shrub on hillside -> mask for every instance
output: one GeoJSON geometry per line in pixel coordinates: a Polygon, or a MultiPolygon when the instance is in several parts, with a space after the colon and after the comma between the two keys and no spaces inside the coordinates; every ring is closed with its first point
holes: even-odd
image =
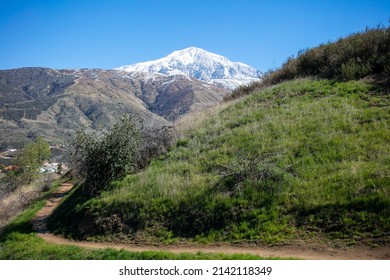
{"type": "Polygon", "coordinates": [[[289,79],[310,76],[317,76],[322,78],[335,79],[344,81],[363,78],[368,75],[375,74],[379,74],[385,72],[390,62],[390,28],[378,27],[374,29],[366,29],[366,31],[353,34],[345,38],[339,40],[333,43],[323,44],[318,47],[303,51],[299,53],[297,58],[288,60],[281,69],[274,72],[269,78],[278,82],[289,79]]]}
{"type": "Polygon", "coordinates": [[[169,132],[162,128],[139,128],[133,120],[125,116],[109,130],[104,132],[100,131],[88,132],[84,130],[76,132],[73,142],[70,156],[71,166],[76,176],[84,181],[84,194],[91,196],[97,195],[107,187],[113,180],[118,179],[127,174],[134,173],[147,165],[153,157],[165,152],[171,142],[171,136],[169,132]]]}
{"type": "Polygon", "coordinates": [[[299,51],[296,58],[291,57],[278,69],[274,71],[270,71],[262,77],[262,81],[248,86],[240,87],[232,92],[225,100],[230,100],[238,97],[247,95],[262,88],[280,83],[289,80],[306,77],[315,77],[343,81],[356,80],[364,78],[371,75],[384,75],[385,82],[382,76],[380,85],[388,88],[390,81],[390,27],[377,26],[379,27],[372,29],[367,29],[363,32],[359,32],[338,40],[332,43],[322,44],[315,48],[299,51]]]}

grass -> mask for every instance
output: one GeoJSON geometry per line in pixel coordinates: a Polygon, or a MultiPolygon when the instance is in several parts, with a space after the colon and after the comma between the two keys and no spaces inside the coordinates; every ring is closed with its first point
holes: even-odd
{"type": "Polygon", "coordinates": [[[172,243],[183,239],[202,242],[254,240],[269,244],[280,243],[307,235],[324,235],[330,239],[350,239],[358,242],[365,239],[388,239],[390,230],[390,165],[389,96],[368,84],[356,81],[344,82],[305,79],[287,82],[258,92],[215,111],[214,116],[204,120],[200,125],[184,134],[166,156],[154,161],[143,171],[113,183],[110,190],[91,200],[77,200],[75,195],[62,205],[51,223],[52,229],[79,239],[121,238],[172,243]]]}
{"type": "Polygon", "coordinates": [[[45,204],[45,202],[52,192],[60,185],[57,181],[53,186],[50,191],[45,193],[38,199],[27,209],[3,228],[0,234],[0,260],[86,260],[90,259],[97,260],[250,260],[279,259],[277,258],[264,258],[259,256],[247,254],[230,254],[194,253],[186,253],[176,254],[162,251],[128,252],[130,251],[111,249],[87,249],[75,246],[51,244],[47,243],[33,232],[32,227],[31,220],[35,215],[45,204]]]}
{"type": "Polygon", "coordinates": [[[29,185],[24,185],[20,186],[14,190],[2,196],[0,200],[0,229],[6,225],[11,220],[19,214],[24,210],[33,202],[42,195],[48,182],[50,178],[46,176],[41,175],[29,185]]]}
{"type": "Polygon", "coordinates": [[[76,246],[49,244],[32,233],[28,234],[14,233],[8,235],[6,242],[0,243],[0,259],[15,260],[90,260],[179,260],[252,260],[279,259],[277,258],[263,258],[259,256],[247,254],[233,254],[195,253],[183,253],[177,254],[161,251],[130,252],[125,250],[107,249],[98,249],[94,250],[81,248],[76,246]]]}

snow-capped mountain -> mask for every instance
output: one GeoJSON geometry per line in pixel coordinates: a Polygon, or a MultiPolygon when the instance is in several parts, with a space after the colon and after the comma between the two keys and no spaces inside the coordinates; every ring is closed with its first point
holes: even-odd
{"type": "Polygon", "coordinates": [[[237,62],[233,62],[223,56],[208,52],[202,49],[194,47],[176,51],[162,58],[157,60],[133,64],[120,67],[115,69],[130,72],[136,72],[157,73],[167,75],[183,75],[195,78],[206,82],[212,84],[229,89],[233,89],[241,85],[248,84],[255,81],[258,81],[261,75],[261,72],[243,63],[237,62]]]}

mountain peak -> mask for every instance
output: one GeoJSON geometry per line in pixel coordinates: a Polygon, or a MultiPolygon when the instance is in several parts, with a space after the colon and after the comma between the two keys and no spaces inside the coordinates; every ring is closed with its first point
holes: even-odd
{"type": "Polygon", "coordinates": [[[181,50],[174,51],[172,54],[178,53],[179,54],[185,53],[192,54],[192,55],[198,53],[203,53],[207,52],[203,49],[196,47],[192,46],[181,50]]]}
{"type": "Polygon", "coordinates": [[[184,49],[175,51],[168,55],[158,60],[139,63],[123,66],[116,69],[131,72],[137,72],[158,73],[168,75],[184,75],[204,81],[211,84],[230,89],[234,89],[235,87],[259,80],[259,76],[260,72],[253,68],[243,63],[237,62],[233,62],[223,56],[209,52],[203,49],[195,47],[189,47],[184,49]]]}

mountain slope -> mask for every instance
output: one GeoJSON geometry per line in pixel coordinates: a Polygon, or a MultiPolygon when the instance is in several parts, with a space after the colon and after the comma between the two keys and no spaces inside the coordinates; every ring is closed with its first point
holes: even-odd
{"type": "Polygon", "coordinates": [[[205,83],[199,80],[182,75],[176,75],[150,74],[143,72],[129,72],[117,71],[118,75],[127,78],[135,89],[135,95],[142,100],[150,111],[159,115],[170,121],[173,121],[189,113],[200,111],[208,107],[216,106],[228,93],[227,90],[216,86],[205,83]]]}
{"type": "Polygon", "coordinates": [[[52,144],[65,144],[75,130],[87,128],[96,129],[113,125],[122,114],[128,114],[137,119],[166,126],[167,121],[146,109],[145,105],[139,98],[134,95],[135,90],[126,79],[116,75],[115,71],[93,70],[58,70],[43,68],[22,68],[13,70],[0,71],[0,120],[1,148],[12,147],[19,147],[37,135],[41,135],[52,144]]]}
{"type": "Polygon", "coordinates": [[[76,129],[85,128],[97,129],[113,125],[121,115],[128,114],[141,121],[158,125],[164,125],[188,113],[198,111],[217,104],[229,91],[186,76],[170,76],[158,74],[132,73],[116,70],[83,69],[73,70],[59,70],[44,68],[22,68],[18,69],[0,71],[0,150],[9,147],[19,147],[37,135],[43,136],[52,144],[64,144],[76,129]]]}
{"type": "Polygon", "coordinates": [[[195,78],[208,83],[229,89],[233,89],[238,86],[250,83],[259,80],[260,72],[253,68],[243,63],[237,62],[232,62],[225,57],[212,53],[211,53],[199,48],[191,47],[182,50],[176,51],[158,60],[128,65],[117,68],[117,69],[129,72],[135,72],[158,73],[168,75],[184,75],[195,78]]]}

